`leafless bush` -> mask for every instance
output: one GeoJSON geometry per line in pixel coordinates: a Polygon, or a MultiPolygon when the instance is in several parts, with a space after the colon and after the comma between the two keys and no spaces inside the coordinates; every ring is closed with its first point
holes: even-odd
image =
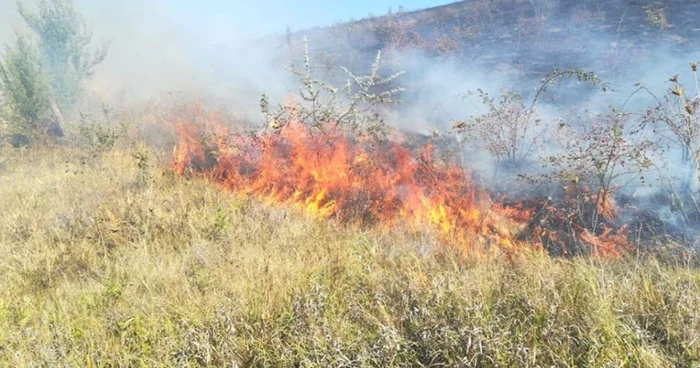
{"type": "Polygon", "coordinates": [[[544,143],[547,126],[537,115],[536,110],[542,94],[546,92],[549,86],[553,85],[562,80],[574,78],[581,82],[589,83],[593,85],[602,85],[603,90],[607,90],[608,86],[599,79],[593,73],[580,70],[554,71],[548,76],[542,79],[541,84],[527,106],[521,95],[514,91],[507,91],[501,94],[499,102],[479,88],[476,92],[468,92],[467,96],[476,94],[488,110],[485,114],[466,120],[458,120],[453,123],[453,131],[461,151],[467,146],[486,151],[493,159],[497,167],[504,167],[509,170],[519,169],[537,153],[544,143]]]}
{"type": "Polygon", "coordinates": [[[591,117],[581,124],[572,125],[562,122],[558,130],[559,141],[562,147],[561,153],[546,156],[544,162],[549,171],[545,176],[550,182],[557,183],[566,196],[576,196],[573,214],[593,232],[597,232],[601,219],[613,220],[616,214],[616,207],[614,202],[615,192],[635,181],[645,182],[644,174],[652,165],[652,154],[657,150],[654,142],[642,135],[638,125],[631,122],[631,113],[614,109],[608,114],[598,114],[591,117]]]}
{"type": "Polygon", "coordinates": [[[698,190],[700,178],[700,114],[698,110],[700,106],[700,85],[697,73],[697,63],[691,63],[695,87],[695,91],[689,93],[677,74],[670,78],[671,87],[663,97],[659,98],[645,87],[640,86],[640,90],[648,92],[657,103],[646,111],[645,121],[653,125],[661,143],[681,149],[681,161],[685,171],[682,182],[692,193],[698,190]]]}
{"type": "Polygon", "coordinates": [[[368,75],[359,77],[345,67],[341,67],[348,76],[345,85],[337,86],[313,76],[315,68],[311,63],[307,43],[305,38],[303,67],[301,69],[293,65],[287,69],[296,76],[301,83],[297,95],[291,96],[289,101],[279,104],[272,110],[267,96],[263,95],[261,102],[261,109],[270,128],[278,129],[290,122],[299,122],[321,132],[345,130],[358,134],[368,134],[374,136],[383,136],[386,132],[386,126],[381,116],[381,107],[392,106],[400,103],[394,96],[404,90],[394,85],[403,72],[399,72],[387,77],[380,76],[381,53],[378,53],[368,75]]]}
{"type": "Polygon", "coordinates": [[[511,91],[502,93],[498,102],[483,90],[479,89],[477,93],[482,102],[488,107],[488,113],[464,121],[457,121],[453,124],[453,128],[460,145],[468,145],[473,148],[486,150],[495,161],[496,167],[519,168],[543,144],[544,128],[539,119],[530,120],[532,116],[531,111],[526,108],[520,95],[511,91]]]}

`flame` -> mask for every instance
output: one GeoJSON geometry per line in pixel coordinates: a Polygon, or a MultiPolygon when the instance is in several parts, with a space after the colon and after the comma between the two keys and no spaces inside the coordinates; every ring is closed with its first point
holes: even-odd
{"type": "Polygon", "coordinates": [[[252,136],[227,134],[226,138],[219,137],[213,142],[205,142],[202,127],[192,124],[178,125],[179,143],[176,148],[174,170],[181,175],[196,173],[206,176],[224,188],[275,203],[288,204],[301,208],[322,219],[336,219],[346,223],[388,227],[399,225],[421,226],[428,224],[441,235],[465,241],[474,239],[489,240],[497,244],[511,246],[516,243],[514,237],[522,226],[518,221],[508,218],[506,211],[490,203],[487,195],[476,187],[461,167],[434,161],[432,146],[425,146],[415,155],[407,145],[396,143],[373,144],[358,142],[344,136],[317,136],[300,123],[289,123],[275,131],[252,136]]]}
{"type": "MultiPolygon", "coordinates": [[[[252,196],[267,202],[295,206],[323,219],[334,219],[347,224],[380,227],[408,226],[423,229],[428,225],[441,237],[468,247],[478,245],[494,245],[509,251],[526,248],[542,249],[544,243],[557,243],[566,252],[566,237],[555,229],[547,228],[552,224],[564,229],[568,217],[556,209],[547,209],[556,216],[543,225],[533,225],[534,212],[543,210],[539,205],[505,205],[493,202],[486,191],[478,187],[461,166],[433,159],[433,146],[428,145],[416,150],[404,141],[376,142],[361,140],[337,133],[318,134],[303,124],[291,121],[264,132],[253,134],[233,134],[220,123],[220,117],[213,112],[198,123],[183,117],[177,126],[179,142],[174,151],[174,170],[181,175],[196,175],[208,178],[225,189],[252,196]]],[[[585,243],[601,255],[617,255],[620,244],[627,245],[624,233],[605,228],[600,237],[581,230],[576,241],[585,243]]],[[[611,208],[606,207],[606,214],[612,215],[611,208]]]]}
{"type": "Polygon", "coordinates": [[[591,247],[592,255],[600,257],[608,257],[619,254],[619,248],[630,248],[627,233],[628,229],[626,224],[616,231],[608,227],[603,228],[602,234],[596,236],[585,230],[582,231],[581,236],[582,240],[589,244],[591,247]]]}

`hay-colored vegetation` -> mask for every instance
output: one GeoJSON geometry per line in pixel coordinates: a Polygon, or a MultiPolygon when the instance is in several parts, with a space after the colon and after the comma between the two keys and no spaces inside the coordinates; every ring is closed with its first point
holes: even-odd
{"type": "Polygon", "coordinates": [[[74,148],[48,147],[1,151],[0,161],[0,366],[345,366],[567,366],[692,367],[700,363],[700,271],[687,264],[642,256],[630,260],[556,259],[534,254],[510,262],[498,254],[465,255],[438,246],[419,234],[344,229],[327,222],[319,222],[298,213],[239,198],[200,181],[183,180],[170,174],[146,147],[112,149],[93,158],[74,148]]]}

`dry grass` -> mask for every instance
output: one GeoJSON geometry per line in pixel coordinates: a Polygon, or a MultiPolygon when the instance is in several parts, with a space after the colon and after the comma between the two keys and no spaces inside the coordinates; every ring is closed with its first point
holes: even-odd
{"type": "Polygon", "coordinates": [[[307,366],[571,366],[696,367],[700,362],[700,270],[647,258],[622,261],[556,260],[534,254],[510,264],[497,254],[460,258],[415,234],[352,231],[232,196],[202,182],[173,178],[145,148],[115,150],[93,159],[71,148],[45,148],[26,151],[0,150],[0,366],[307,366]]]}

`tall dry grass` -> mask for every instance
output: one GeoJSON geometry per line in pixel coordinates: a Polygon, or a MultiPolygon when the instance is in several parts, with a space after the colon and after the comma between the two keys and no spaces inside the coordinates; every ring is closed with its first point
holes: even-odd
{"type": "Polygon", "coordinates": [[[360,231],[314,220],[292,210],[268,206],[220,191],[204,182],[179,179],[169,174],[146,147],[117,148],[95,156],[66,146],[13,150],[3,148],[0,154],[0,360],[2,366],[440,366],[565,366],[696,367],[700,362],[700,271],[680,261],[675,263],[644,256],[621,261],[551,259],[542,255],[526,255],[511,263],[497,253],[463,255],[420,234],[397,231],[360,231]]]}

